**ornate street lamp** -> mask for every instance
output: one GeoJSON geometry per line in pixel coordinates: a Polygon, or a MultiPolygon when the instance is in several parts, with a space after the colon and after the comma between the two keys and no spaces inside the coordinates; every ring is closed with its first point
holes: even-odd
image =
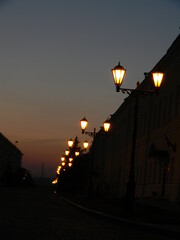
{"type": "Polygon", "coordinates": [[[82,131],[82,133],[83,135],[86,128],[87,128],[88,122],[86,118],[84,117],[85,118],[81,119],[80,123],[82,131]]]}
{"type": "MultiPolygon", "coordinates": [[[[128,93],[129,94],[135,91],[134,89],[132,89],[122,88],[121,86],[125,76],[126,70],[120,65],[120,61],[119,64],[116,66],[111,70],[112,72],[114,83],[116,87],[116,92],[120,92],[120,91],[124,93],[128,93]]],[[[154,85],[156,89],[159,89],[161,85],[163,78],[164,74],[162,72],[158,71],[154,72],[152,72],[153,80],[154,85]]],[[[139,83],[140,82],[137,82],[137,86],[136,90],[139,90],[142,93],[151,93],[155,92],[154,90],[144,89],[138,89],[139,83]]]]}
{"type": "Polygon", "coordinates": [[[68,140],[68,146],[71,148],[72,147],[74,143],[72,139],[72,138],[68,140]]]}
{"type": "Polygon", "coordinates": [[[111,70],[113,75],[114,82],[116,87],[116,91],[119,92],[119,90],[124,78],[126,70],[120,65],[120,61],[117,66],[116,66],[111,70]]]}
{"type": "Polygon", "coordinates": [[[70,152],[68,149],[66,150],[65,151],[65,155],[68,156],[70,152]]]}
{"type": "MultiPolygon", "coordinates": [[[[93,173],[94,155],[94,148],[96,133],[96,129],[95,127],[93,132],[85,131],[87,127],[88,123],[88,121],[84,116],[84,118],[80,120],[81,130],[82,130],[82,134],[85,134],[93,138],[92,151],[91,159],[90,170],[90,178],[88,192],[88,198],[91,198],[93,193],[93,187],[92,183],[93,173]]],[[[109,124],[107,120],[104,124],[104,130],[106,133],[109,129],[110,125],[110,122],[109,124]]],[[[83,144],[85,151],[88,147],[88,143],[86,140],[83,144]]]]}
{"type": "Polygon", "coordinates": [[[69,158],[69,162],[72,162],[73,160],[73,158],[69,158]]]}
{"type": "Polygon", "coordinates": [[[105,130],[103,131],[108,132],[110,128],[110,124],[109,120],[107,120],[103,123],[104,129],[105,130]]]}
{"type": "Polygon", "coordinates": [[[84,141],[83,144],[84,149],[86,150],[87,149],[89,145],[88,141],[84,141]]]}
{"type": "Polygon", "coordinates": [[[75,151],[75,155],[76,157],[80,155],[80,152],[79,151],[75,151]]]}
{"type": "Polygon", "coordinates": [[[62,162],[61,165],[64,166],[65,166],[65,162],[62,162]]]}
{"type": "Polygon", "coordinates": [[[132,89],[122,88],[121,85],[123,81],[125,74],[126,70],[119,64],[112,69],[112,73],[115,85],[116,85],[116,91],[119,92],[126,93],[130,95],[135,98],[134,119],[134,124],[132,138],[132,145],[131,160],[129,176],[129,179],[127,183],[126,194],[126,205],[129,211],[132,211],[134,203],[135,193],[135,174],[134,170],[135,156],[136,145],[137,125],[138,103],[139,96],[142,95],[150,93],[150,94],[154,93],[158,93],[158,89],[160,88],[163,78],[164,74],[162,72],[158,72],[158,71],[152,73],[155,90],[143,89],[140,88],[140,84],[138,81],[136,89],[132,89]]]}
{"type": "Polygon", "coordinates": [[[156,88],[159,88],[161,85],[163,78],[164,74],[161,72],[156,72],[152,73],[153,77],[154,85],[156,88]]]}
{"type": "Polygon", "coordinates": [[[72,162],[69,162],[68,165],[70,167],[72,167],[72,162]]]}
{"type": "Polygon", "coordinates": [[[59,175],[62,167],[60,166],[58,166],[57,171],[58,176],[59,175]]]}

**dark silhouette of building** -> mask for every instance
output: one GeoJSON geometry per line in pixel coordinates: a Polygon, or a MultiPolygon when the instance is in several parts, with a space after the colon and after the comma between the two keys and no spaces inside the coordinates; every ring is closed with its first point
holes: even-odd
{"type": "Polygon", "coordinates": [[[13,182],[14,178],[14,176],[21,167],[21,162],[23,154],[22,153],[16,146],[12,143],[1,133],[0,134],[0,179],[1,183],[9,184],[13,182]]]}

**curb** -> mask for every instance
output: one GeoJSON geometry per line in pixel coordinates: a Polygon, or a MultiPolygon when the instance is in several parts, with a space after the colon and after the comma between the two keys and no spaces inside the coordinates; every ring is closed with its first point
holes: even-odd
{"type": "Polygon", "coordinates": [[[139,221],[131,220],[125,218],[119,217],[104,213],[103,212],[87,208],[68,199],[63,197],[61,197],[62,200],[84,211],[92,215],[94,215],[98,216],[102,218],[108,219],[115,222],[120,222],[126,225],[127,226],[135,228],[138,228],[142,230],[151,230],[162,235],[173,237],[180,239],[180,229],[174,229],[169,226],[162,226],[149,223],[144,223],[139,221]]]}

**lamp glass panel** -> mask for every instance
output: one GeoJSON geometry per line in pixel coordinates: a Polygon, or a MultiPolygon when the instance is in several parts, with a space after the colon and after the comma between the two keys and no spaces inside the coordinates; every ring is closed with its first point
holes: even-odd
{"type": "Polygon", "coordinates": [[[69,140],[68,141],[68,146],[71,147],[73,146],[73,140],[71,139],[69,140]]]}
{"type": "Polygon", "coordinates": [[[108,122],[104,122],[104,131],[107,132],[108,132],[110,127],[110,123],[108,122]]]}
{"type": "Polygon", "coordinates": [[[160,72],[155,72],[154,74],[153,72],[153,76],[154,86],[157,88],[159,88],[161,85],[163,78],[164,74],[160,72]]]}
{"type": "Polygon", "coordinates": [[[87,149],[89,144],[86,140],[84,143],[83,141],[83,146],[86,150],[87,149]]]}
{"type": "Polygon", "coordinates": [[[112,72],[115,85],[121,85],[123,81],[125,73],[125,70],[121,69],[113,69],[112,72]]]}
{"type": "Polygon", "coordinates": [[[87,120],[83,119],[81,121],[81,129],[84,130],[85,130],[88,124],[87,120]]]}

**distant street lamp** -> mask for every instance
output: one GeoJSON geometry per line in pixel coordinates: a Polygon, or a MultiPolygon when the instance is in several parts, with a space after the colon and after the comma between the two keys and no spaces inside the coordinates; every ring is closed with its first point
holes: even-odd
{"type": "Polygon", "coordinates": [[[70,152],[68,149],[66,150],[65,151],[65,155],[68,156],[70,152]]]}
{"type": "Polygon", "coordinates": [[[72,139],[69,139],[68,142],[68,146],[71,148],[73,146],[73,142],[74,143],[72,139]]]}
{"type": "Polygon", "coordinates": [[[86,148],[87,149],[89,145],[88,141],[84,141],[83,144],[83,146],[86,152],[86,148]]]}
{"type": "MultiPolygon", "coordinates": [[[[90,168],[90,178],[88,192],[88,198],[92,198],[93,190],[93,184],[92,180],[93,176],[93,172],[94,156],[94,148],[96,133],[96,127],[92,132],[86,131],[85,131],[87,127],[88,123],[88,121],[84,116],[84,118],[80,120],[81,130],[82,130],[82,134],[85,134],[93,138],[92,151],[91,163],[90,168]]],[[[104,124],[104,131],[107,132],[108,132],[110,125],[111,124],[107,121],[105,121],[104,124]]],[[[86,140],[83,144],[83,145],[86,150],[88,146],[88,142],[86,140]]]]}
{"type": "Polygon", "coordinates": [[[83,135],[86,128],[87,128],[88,122],[86,118],[84,117],[85,118],[81,119],[80,123],[81,125],[82,133],[83,135]]]}
{"type": "Polygon", "coordinates": [[[130,166],[129,179],[127,183],[126,194],[126,203],[129,210],[130,211],[132,211],[134,205],[135,193],[135,174],[134,170],[135,156],[136,145],[137,125],[138,104],[138,102],[139,96],[142,95],[147,94],[158,93],[158,89],[160,88],[163,78],[164,73],[158,71],[153,73],[152,73],[154,84],[156,90],[142,89],[140,88],[140,84],[138,81],[136,89],[133,89],[121,88],[121,85],[124,79],[125,74],[126,70],[121,66],[120,63],[111,70],[116,88],[116,92],[119,92],[126,93],[135,98],[134,119],[133,133],[132,140],[131,164],[130,166]]]}
{"type": "Polygon", "coordinates": [[[65,162],[62,162],[61,165],[64,166],[65,166],[65,162]]]}
{"type": "Polygon", "coordinates": [[[72,162],[69,162],[68,165],[70,167],[72,167],[72,162]]]}
{"type": "Polygon", "coordinates": [[[80,152],[79,151],[75,151],[75,155],[77,158],[80,154],[80,152]]]}

